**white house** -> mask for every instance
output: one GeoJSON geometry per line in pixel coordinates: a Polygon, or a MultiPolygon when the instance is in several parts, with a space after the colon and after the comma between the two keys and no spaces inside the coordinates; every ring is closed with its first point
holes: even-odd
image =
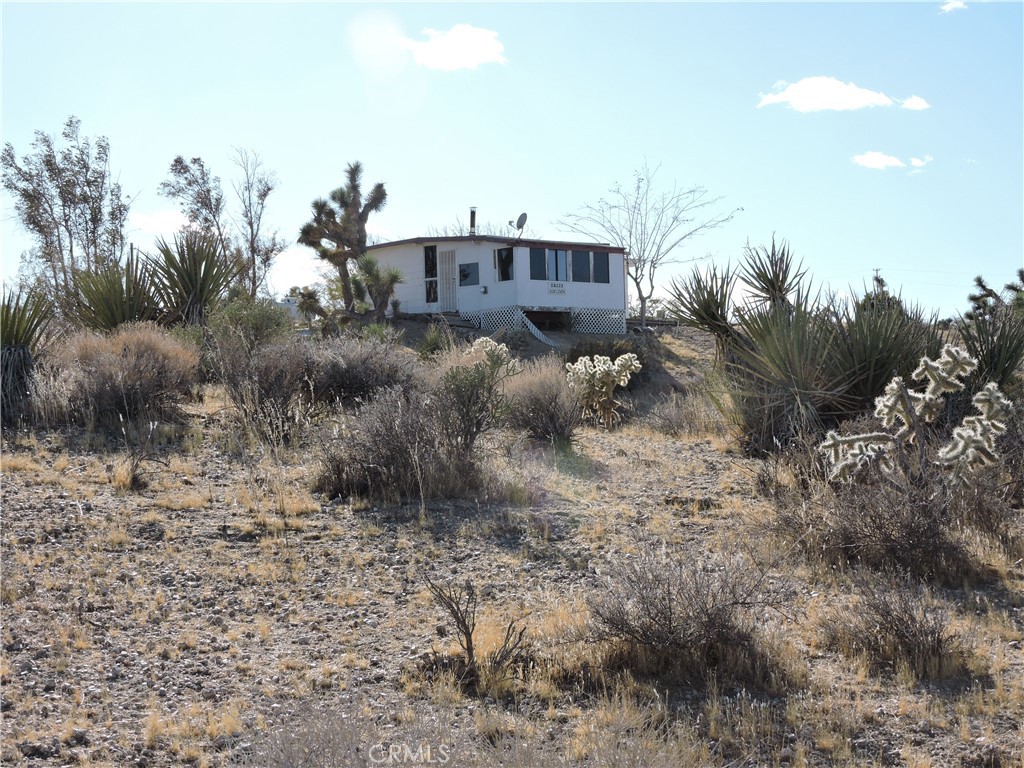
{"type": "Polygon", "coordinates": [[[396,267],[405,277],[394,292],[403,313],[455,313],[484,329],[492,330],[504,327],[512,329],[526,328],[537,335],[537,326],[588,333],[626,333],[627,294],[624,249],[606,244],[535,240],[483,235],[423,237],[373,245],[368,248],[382,267],[396,267]]]}

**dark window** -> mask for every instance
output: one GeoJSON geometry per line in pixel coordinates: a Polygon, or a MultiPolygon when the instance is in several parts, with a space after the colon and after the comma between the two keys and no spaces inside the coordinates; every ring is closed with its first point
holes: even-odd
{"type": "Polygon", "coordinates": [[[547,249],[547,279],[552,282],[561,282],[566,280],[567,276],[567,258],[568,252],[565,250],[547,249]]]}
{"type": "Polygon", "coordinates": [[[479,285],[479,263],[473,263],[459,264],[459,274],[460,286],[472,286],[479,285]]]}
{"type": "Polygon", "coordinates": [[[438,277],[437,266],[437,246],[425,246],[424,251],[425,279],[435,279],[438,277]]]}
{"type": "Polygon", "coordinates": [[[546,280],[547,278],[545,255],[545,250],[541,248],[530,248],[530,280],[546,280]]]}
{"type": "Polygon", "coordinates": [[[573,282],[591,282],[590,251],[574,251],[572,253],[572,266],[571,273],[573,282]]]}
{"type": "Polygon", "coordinates": [[[594,252],[593,257],[593,281],[596,283],[610,283],[609,270],[609,254],[606,252],[594,252]]]}
{"type": "Polygon", "coordinates": [[[424,246],[425,287],[426,303],[438,303],[438,271],[437,250],[436,246],[424,246]]]}
{"type": "Polygon", "coordinates": [[[513,249],[509,247],[495,250],[495,265],[497,280],[498,282],[509,281],[513,280],[513,249]]]}

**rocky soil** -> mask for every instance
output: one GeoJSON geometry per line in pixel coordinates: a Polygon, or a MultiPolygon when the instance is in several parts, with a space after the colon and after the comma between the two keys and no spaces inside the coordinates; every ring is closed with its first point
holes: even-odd
{"type": "MultiPolygon", "coordinates": [[[[516,504],[464,499],[387,510],[314,498],[308,491],[314,446],[274,459],[239,445],[228,406],[212,398],[192,412],[192,422],[140,465],[146,488],[124,491],[112,482],[124,454],[115,441],[68,433],[22,433],[4,444],[0,528],[2,635],[0,666],[3,765],[224,765],[266,754],[268,733],[280,732],[275,743],[331,736],[351,744],[418,744],[397,763],[467,765],[601,763],[580,741],[614,704],[616,692],[526,684],[504,699],[467,692],[438,672],[437,658],[458,653],[450,623],[425,588],[424,575],[476,584],[481,609],[478,632],[498,634],[509,620],[521,616],[539,658],[592,652],[565,639],[613,565],[651,536],[701,553],[745,551],[770,560],[773,546],[750,522],[771,514],[771,505],[754,493],[759,464],[740,457],[720,435],[667,437],[639,421],[611,434],[587,427],[570,458],[507,433],[491,436],[487,456],[493,471],[521,488],[516,504]]],[[[662,701],[700,750],[694,765],[806,765],[1010,766],[1024,761],[1023,575],[1018,567],[994,587],[953,591],[959,618],[986,670],[964,680],[925,684],[877,674],[817,646],[812,615],[844,592],[842,578],[829,580],[783,558],[771,566],[792,585],[790,609],[770,618],[804,681],[787,695],[693,688],[662,690],[662,701]]],[[[681,380],[706,352],[690,345],[669,369],[681,380]]],[[[379,752],[352,752],[352,764],[385,764],[379,752]]],[[[658,692],[658,680],[636,683],[658,692]]]]}

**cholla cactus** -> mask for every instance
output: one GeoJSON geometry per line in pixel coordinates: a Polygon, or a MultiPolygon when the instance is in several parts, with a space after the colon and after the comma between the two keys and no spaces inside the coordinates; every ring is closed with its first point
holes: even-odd
{"type": "Polygon", "coordinates": [[[585,416],[594,418],[609,430],[622,419],[616,409],[620,404],[613,397],[615,387],[627,385],[633,373],[642,369],[636,354],[628,353],[617,358],[613,363],[608,356],[581,357],[575,364],[566,364],[568,383],[570,388],[580,400],[585,416]]]}
{"type": "Polygon", "coordinates": [[[499,343],[488,337],[480,337],[474,341],[472,345],[464,351],[464,356],[481,358],[494,368],[505,368],[505,375],[511,376],[517,374],[521,367],[519,361],[515,359],[506,345],[499,343]]]}
{"type": "MultiPolygon", "coordinates": [[[[896,471],[894,452],[898,445],[914,443],[921,434],[918,424],[931,422],[942,412],[944,395],[962,390],[966,384],[962,379],[977,369],[977,362],[961,349],[946,344],[937,360],[925,357],[912,375],[916,381],[928,381],[923,392],[909,390],[901,377],[895,377],[876,401],[875,414],[886,429],[896,431],[868,433],[842,437],[832,430],[818,449],[827,454],[832,465],[831,479],[850,480],[865,466],[876,460],[887,477],[896,471]]],[[[979,391],[972,400],[981,415],[966,417],[954,432],[950,443],[939,450],[936,463],[951,470],[951,479],[958,484],[968,484],[968,472],[998,461],[995,439],[1006,431],[1005,420],[1014,406],[992,381],[979,391]]],[[[922,464],[925,450],[919,445],[922,464]]]]}

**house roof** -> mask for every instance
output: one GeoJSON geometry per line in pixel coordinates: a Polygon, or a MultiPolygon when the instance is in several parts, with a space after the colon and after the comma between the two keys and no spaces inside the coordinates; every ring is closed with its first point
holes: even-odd
{"type": "Polygon", "coordinates": [[[625,250],[621,247],[610,245],[605,243],[579,242],[517,238],[488,235],[465,235],[467,236],[421,237],[411,238],[367,246],[367,251],[409,244],[439,244],[451,242],[490,242],[502,245],[567,249],[582,249],[593,250],[597,249],[611,253],[624,254],[625,250]]]}

